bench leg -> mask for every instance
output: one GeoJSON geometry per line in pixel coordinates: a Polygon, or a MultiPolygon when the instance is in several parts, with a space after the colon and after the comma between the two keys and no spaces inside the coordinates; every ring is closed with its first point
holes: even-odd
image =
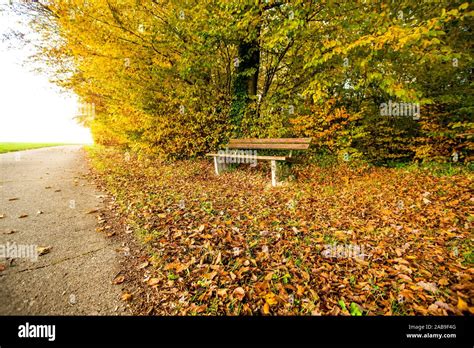
{"type": "Polygon", "coordinates": [[[271,173],[272,185],[273,187],[277,186],[277,165],[275,160],[271,160],[271,173]]]}
{"type": "Polygon", "coordinates": [[[219,167],[218,158],[216,157],[214,157],[214,163],[215,171],[216,175],[219,175],[219,167]]]}
{"type": "Polygon", "coordinates": [[[220,175],[220,173],[221,171],[226,169],[227,167],[226,163],[219,163],[219,159],[216,157],[214,157],[214,163],[215,171],[216,175],[220,175]]]}

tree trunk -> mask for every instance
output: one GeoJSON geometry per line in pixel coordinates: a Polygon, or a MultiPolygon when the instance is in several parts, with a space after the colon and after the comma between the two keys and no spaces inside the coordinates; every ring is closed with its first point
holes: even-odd
{"type": "Polygon", "coordinates": [[[252,112],[249,107],[254,100],[258,89],[258,81],[260,62],[260,49],[259,44],[260,28],[257,26],[255,39],[251,41],[241,41],[238,46],[238,57],[236,71],[236,76],[233,85],[233,92],[231,110],[231,121],[234,126],[234,135],[238,136],[242,135],[242,122],[245,112],[252,112]]]}

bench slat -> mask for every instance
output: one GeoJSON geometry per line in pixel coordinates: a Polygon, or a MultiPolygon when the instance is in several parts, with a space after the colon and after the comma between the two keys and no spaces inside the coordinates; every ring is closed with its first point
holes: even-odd
{"type": "Polygon", "coordinates": [[[276,143],[272,144],[252,143],[229,143],[227,148],[236,149],[272,149],[295,150],[305,150],[309,148],[310,144],[294,144],[276,143]]]}
{"type": "Polygon", "coordinates": [[[233,143],[242,143],[249,144],[247,143],[256,144],[310,144],[311,140],[311,138],[273,138],[265,139],[249,138],[246,138],[242,139],[231,139],[230,138],[229,143],[235,144],[233,143]]]}
{"type": "Polygon", "coordinates": [[[225,154],[221,154],[209,153],[211,154],[206,154],[206,156],[213,157],[220,157],[237,158],[241,158],[245,159],[247,158],[251,159],[264,160],[273,160],[284,161],[288,160],[288,158],[284,156],[259,156],[239,155],[225,154]]]}

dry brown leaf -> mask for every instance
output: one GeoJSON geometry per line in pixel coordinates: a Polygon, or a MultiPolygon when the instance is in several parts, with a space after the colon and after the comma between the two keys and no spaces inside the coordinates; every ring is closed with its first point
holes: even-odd
{"type": "Polygon", "coordinates": [[[438,290],[436,284],[434,283],[429,283],[421,281],[416,284],[425,290],[429,292],[433,292],[433,293],[437,291],[438,290]]]}
{"type": "Polygon", "coordinates": [[[450,311],[452,310],[449,305],[441,301],[436,301],[435,304],[439,307],[444,309],[450,311]]]}
{"type": "Polygon", "coordinates": [[[125,280],[125,276],[122,275],[117,277],[113,280],[113,284],[115,285],[122,284],[125,280]]]}
{"type": "Polygon", "coordinates": [[[159,284],[160,280],[157,278],[150,278],[147,283],[150,286],[157,286],[155,285],[159,284]]]}
{"type": "Polygon", "coordinates": [[[138,266],[138,269],[143,269],[149,266],[149,262],[147,261],[146,261],[142,263],[138,266]]]}
{"type": "Polygon", "coordinates": [[[413,280],[408,276],[404,274],[398,274],[398,277],[402,279],[407,282],[412,282],[413,280]]]}
{"type": "Polygon", "coordinates": [[[241,287],[237,287],[233,292],[234,297],[240,301],[242,301],[245,296],[245,290],[241,287]]]}
{"type": "Polygon", "coordinates": [[[47,254],[51,251],[52,247],[53,246],[47,246],[45,247],[37,247],[37,251],[39,256],[41,256],[47,254]]]}

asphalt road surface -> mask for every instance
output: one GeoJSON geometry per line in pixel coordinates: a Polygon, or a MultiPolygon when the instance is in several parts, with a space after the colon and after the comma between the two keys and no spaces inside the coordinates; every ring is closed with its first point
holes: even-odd
{"type": "Polygon", "coordinates": [[[120,298],[121,292],[120,287],[111,283],[119,270],[117,247],[102,233],[96,232],[97,216],[96,210],[102,206],[103,195],[85,177],[88,170],[85,154],[81,146],[59,146],[4,154],[0,154],[0,315],[119,315],[125,313],[126,308],[120,298]],[[38,257],[38,252],[45,253],[38,257]]]}

